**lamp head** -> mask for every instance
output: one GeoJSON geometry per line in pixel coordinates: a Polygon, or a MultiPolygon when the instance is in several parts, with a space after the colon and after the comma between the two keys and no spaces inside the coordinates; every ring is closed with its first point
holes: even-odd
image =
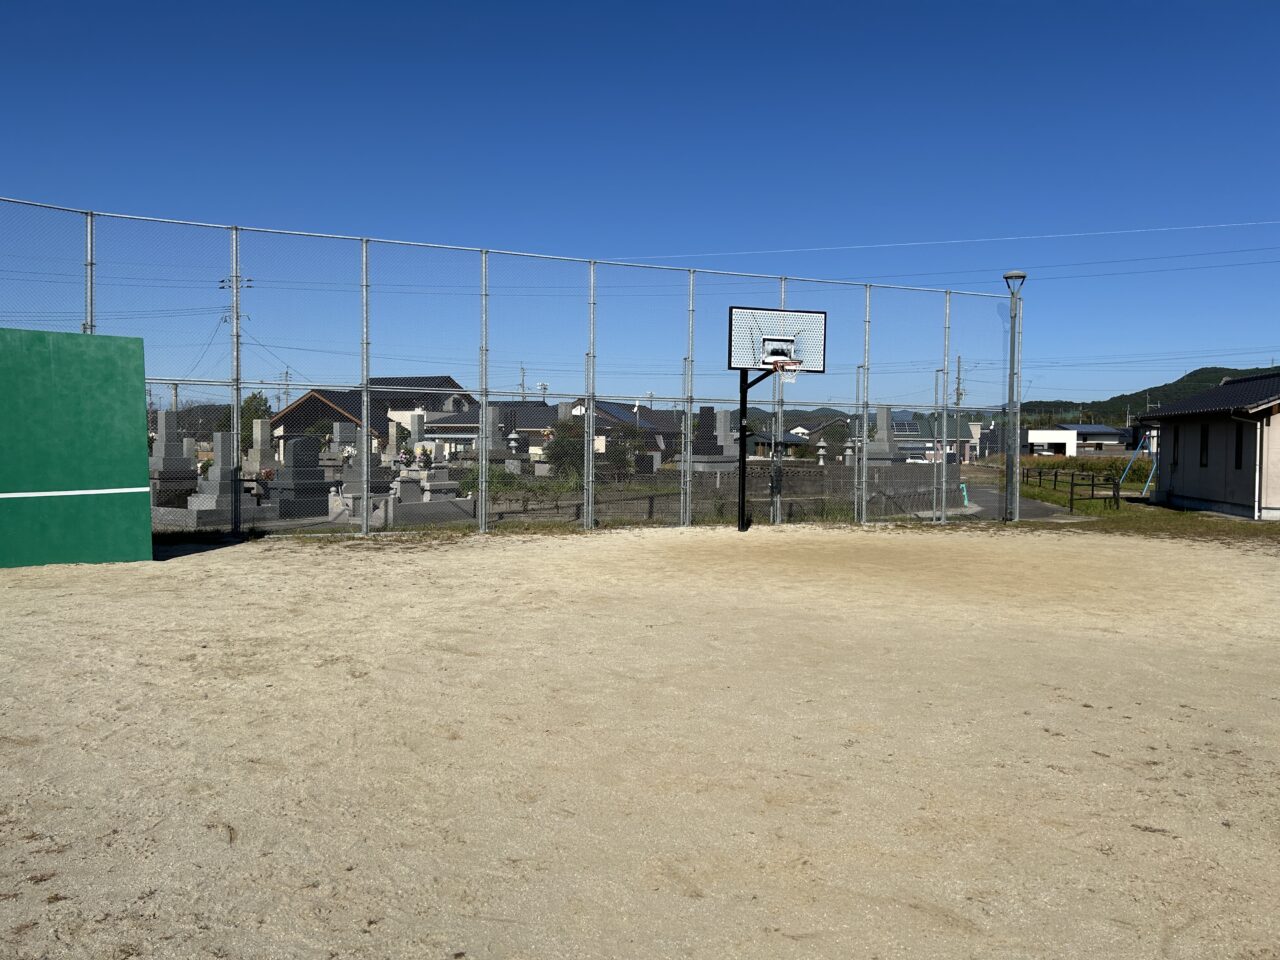
{"type": "Polygon", "coordinates": [[[1023,271],[1017,270],[1012,270],[1005,273],[1003,277],[1010,292],[1016,294],[1019,290],[1027,278],[1027,274],[1023,271]]]}

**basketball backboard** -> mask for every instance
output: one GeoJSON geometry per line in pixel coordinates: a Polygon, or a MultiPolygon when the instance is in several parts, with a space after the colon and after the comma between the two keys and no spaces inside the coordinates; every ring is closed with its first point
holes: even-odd
{"type": "Polygon", "coordinates": [[[799,361],[798,373],[822,373],[825,369],[825,356],[827,315],[825,311],[813,311],[733,306],[729,309],[728,368],[739,370],[760,370],[772,368],[775,361],[785,359],[799,361]]]}

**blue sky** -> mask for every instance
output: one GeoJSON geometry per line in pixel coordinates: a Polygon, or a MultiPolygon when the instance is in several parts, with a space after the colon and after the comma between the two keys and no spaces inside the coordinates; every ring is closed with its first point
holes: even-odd
{"type": "MultiPolygon", "coordinates": [[[[1026,396],[1092,400],[1169,379],[1201,364],[1261,365],[1280,355],[1274,288],[1280,262],[1280,225],[1049,239],[781,253],[739,253],[1280,220],[1275,3],[1171,3],[783,4],[430,4],[8,5],[0,15],[6,100],[0,194],[76,207],[180,218],[699,267],[998,290],[1004,268],[1026,266],[1026,396]]],[[[224,237],[147,232],[122,223],[105,229],[99,273],[121,279],[100,298],[122,333],[145,333],[153,373],[207,375],[226,359],[217,316],[224,237]]],[[[316,380],[350,375],[354,261],[349,248],[260,239],[244,272],[265,278],[245,299],[255,342],[249,373],[266,378],[285,364],[316,380]]],[[[375,373],[466,372],[474,357],[473,261],[390,252],[375,264],[375,373]],[[441,323],[413,324],[427,287],[441,323]]],[[[514,387],[522,359],[530,382],[571,393],[581,388],[583,271],[503,262],[494,305],[494,385],[514,387]]],[[[601,388],[619,392],[678,392],[684,311],[683,276],[626,274],[602,289],[601,388]]],[[[875,325],[873,395],[901,403],[929,401],[942,349],[938,298],[887,294],[875,325]]],[[[75,284],[31,283],[37,268],[18,254],[78,257],[71,227],[3,211],[7,309],[76,310],[75,284]]],[[[833,340],[833,374],[796,387],[796,399],[852,398],[853,366],[860,361],[860,292],[794,291],[798,306],[829,306],[845,326],[833,340]]],[[[1002,338],[997,306],[957,301],[952,355],[970,353],[972,400],[998,402],[1002,338]]],[[[723,322],[729,302],[772,303],[773,285],[713,287],[699,300],[698,392],[724,396],[723,322]]]]}

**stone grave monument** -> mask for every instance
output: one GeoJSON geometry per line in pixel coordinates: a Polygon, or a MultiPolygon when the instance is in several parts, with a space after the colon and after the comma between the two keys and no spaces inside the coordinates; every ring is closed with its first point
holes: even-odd
{"type": "Polygon", "coordinates": [[[252,439],[251,448],[245,459],[243,470],[246,475],[259,476],[265,471],[278,469],[279,464],[275,456],[275,445],[270,419],[255,419],[252,424],[252,439]]]}
{"type": "MultiPolygon", "coordinates": [[[[357,444],[357,426],[347,421],[334,422],[328,446],[318,452],[318,464],[323,469],[326,481],[331,485],[341,485],[344,479],[344,466],[343,453],[347,447],[355,448],[357,444]]],[[[355,462],[354,456],[351,462],[355,462]]]]}
{"type": "Polygon", "coordinates": [[[875,439],[868,441],[866,457],[869,463],[888,463],[899,459],[896,442],[893,435],[891,408],[886,405],[877,406],[876,419],[875,439]]]}
{"type": "Polygon", "coordinates": [[[283,460],[268,488],[272,502],[276,505],[280,519],[297,519],[327,516],[329,512],[328,483],[325,476],[325,471],[320,465],[321,440],[317,437],[305,436],[285,440],[283,460]]]}
{"type": "Polygon", "coordinates": [[[233,496],[237,493],[235,473],[236,446],[234,434],[227,432],[218,432],[213,435],[213,461],[205,476],[197,481],[197,492],[188,498],[188,509],[198,511],[231,510],[233,496]]]}
{"type": "Polygon", "coordinates": [[[171,507],[181,507],[197,486],[198,473],[194,455],[194,440],[189,438],[185,440],[180,436],[177,426],[176,412],[172,410],[158,411],[156,435],[149,461],[149,474],[153,506],[171,507]],[[191,455],[186,452],[189,442],[192,449],[191,455]]]}

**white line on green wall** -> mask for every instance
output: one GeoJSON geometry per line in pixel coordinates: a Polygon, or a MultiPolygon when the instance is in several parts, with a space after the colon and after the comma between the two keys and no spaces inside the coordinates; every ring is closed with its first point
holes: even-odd
{"type": "Polygon", "coordinates": [[[0,492],[0,498],[25,498],[114,494],[150,492],[150,486],[140,487],[92,489],[76,490],[53,491],[9,492],[0,492]]]}

